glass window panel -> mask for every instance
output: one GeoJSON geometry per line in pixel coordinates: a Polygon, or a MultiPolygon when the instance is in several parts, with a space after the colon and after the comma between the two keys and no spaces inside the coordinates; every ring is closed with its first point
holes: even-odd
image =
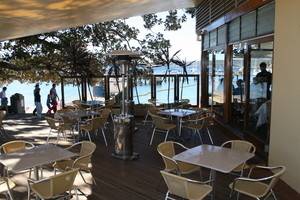
{"type": "Polygon", "coordinates": [[[103,78],[92,78],[90,81],[90,82],[87,87],[87,100],[94,100],[101,101],[105,101],[105,79],[103,78]]]}
{"type": "Polygon", "coordinates": [[[198,77],[194,76],[196,77],[179,77],[179,99],[188,99],[190,100],[190,104],[195,105],[197,105],[197,85],[198,77]]]}
{"type": "Polygon", "coordinates": [[[260,48],[264,50],[273,50],[273,42],[265,42],[267,43],[262,43],[260,44],[260,48]]]}
{"type": "Polygon", "coordinates": [[[213,100],[214,110],[218,113],[222,115],[223,115],[224,109],[223,110],[224,96],[224,68],[225,54],[222,52],[216,52],[215,55],[215,60],[216,58],[215,64],[215,68],[213,72],[213,100]]]}
{"type": "Polygon", "coordinates": [[[256,11],[253,11],[241,17],[241,39],[248,39],[246,38],[254,37],[256,34],[256,11]]]}
{"type": "Polygon", "coordinates": [[[245,82],[244,77],[245,79],[244,72],[244,50],[242,46],[243,45],[234,45],[233,47],[232,68],[232,108],[231,106],[232,112],[231,111],[232,117],[232,122],[233,124],[241,129],[243,129],[244,120],[246,96],[245,95],[245,82]]]}
{"type": "MultiPolygon", "coordinates": [[[[109,89],[110,99],[115,99],[115,100],[117,103],[121,101],[123,88],[122,87],[122,77],[117,78],[115,77],[110,77],[109,80],[109,89]]],[[[127,88],[127,78],[125,78],[125,88],[127,88]]],[[[125,94],[126,96],[126,93],[125,94]]]]}
{"type": "Polygon", "coordinates": [[[210,53],[209,56],[208,77],[209,79],[208,91],[209,95],[209,105],[213,105],[214,107],[215,112],[223,116],[224,91],[224,66],[225,56],[223,51],[218,52],[210,53]]]}
{"type": "Polygon", "coordinates": [[[203,38],[203,45],[204,49],[210,48],[209,47],[209,33],[206,33],[203,38]]]}
{"type": "Polygon", "coordinates": [[[133,99],[136,105],[137,104],[144,104],[148,103],[148,100],[151,99],[151,77],[138,77],[136,80],[136,84],[134,84],[133,91],[133,99]]]}
{"type": "Polygon", "coordinates": [[[272,62],[273,50],[267,50],[259,49],[257,50],[252,50],[251,53],[250,86],[249,112],[248,121],[246,129],[248,130],[262,140],[262,141],[267,142],[267,137],[269,129],[270,110],[271,100],[272,78],[272,62]],[[265,70],[260,67],[260,65],[262,62],[266,63],[267,69],[266,67],[266,72],[262,72],[265,70]]]}
{"type": "Polygon", "coordinates": [[[213,47],[217,45],[217,30],[213,30],[215,31],[211,31],[210,34],[210,47],[213,47]]]}
{"type": "Polygon", "coordinates": [[[212,68],[213,58],[213,53],[209,53],[209,57],[208,70],[208,91],[209,101],[209,105],[211,105],[212,88],[212,74],[213,66],[212,68]]]}
{"type": "Polygon", "coordinates": [[[236,19],[231,22],[230,21],[229,28],[229,40],[230,42],[234,42],[240,40],[240,18],[238,18],[236,19]]]}
{"type": "Polygon", "coordinates": [[[257,23],[257,34],[260,35],[261,35],[274,32],[274,28],[275,10],[275,5],[276,4],[272,3],[258,9],[257,18],[258,16],[257,23]]]}
{"type": "Polygon", "coordinates": [[[218,45],[222,45],[226,43],[226,26],[221,26],[223,27],[218,28],[218,45]]]}
{"type": "Polygon", "coordinates": [[[64,97],[65,105],[71,105],[73,100],[78,100],[82,98],[81,89],[81,80],[80,78],[76,79],[66,78],[64,80],[64,97]]]}
{"type": "Polygon", "coordinates": [[[157,76],[156,79],[156,99],[158,103],[173,103],[174,101],[174,81],[175,81],[174,77],[169,76],[164,78],[165,77],[159,76],[157,76]]]}

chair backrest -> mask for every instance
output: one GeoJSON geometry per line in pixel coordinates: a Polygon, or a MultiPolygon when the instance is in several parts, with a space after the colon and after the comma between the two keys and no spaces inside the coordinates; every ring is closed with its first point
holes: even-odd
{"type": "Polygon", "coordinates": [[[42,199],[47,199],[55,197],[73,189],[74,181],[78,172],[78,169],[71,169],[73,170],[66,171],[54,176],[48,178],[37,182],[30,185],[30,186],[34,192],[38,193],[40,197],[44,198],[42,199]]]}
{"type": "Polygon", "coordinates": [[[88,141],[82,141],[76,144],[81,144],[80,153],[79,151],[79,156],[84,156],[90,154],[91,154],[95,151],[96,147],[96,144],[92,142],[88,141]]]}
{"type": "Polygon", "coordinates": [[[93,131],[95,131],[101,127],[103,127],[107,121],[107,118],[103,118],[102,116],[100,117],[96,117],[91,120],[92,130],[93,131]]]}
{"type": "Polygon", "coordinates": [[[92,155],[94,152],[96,148],[96,145],[92,142],[87,141],[83,141],[78,143],[75,145],[81,144],[80,152],[79,153],[79,157],[75,160],[73,164],[73,168],[78,168],[76,167],[83,169],[88,168],[90,163],[91,163],[91,159],[92,155]]]}
{"type": "Polygon", "coordinates": [[[221,145],[222,147],[226,147],[228,146],[232,149],[238,151],[253,153],[255,153],[256,149],[256,147],[251,143],[247,141],[241,140],[231,140],[226,142],[221,145]]]}
{"type": "Polygon", "coordinates": [[[270,181],[268,185],[268,187],[266,191],[265,190],[265,195],[266,195],[271,191],[269,190],[273,189],[276,184],[279,180],[281,176],[282,176],[286,169],[286,167],[284,166],[278,166],[274,167],[269,167],[270,171],[274,174],[271,176],[265,178],[270,180],[270,181]]]}
{"type": "Polygon", "coordinates": [[[57,129],[58,125],[58,121],[56,119],[49,117],[45,117],[46,120],[49,125],[50,128],[53,129],[57,129]]]}
{"type": "Polygon", "coordinates": [[[165,171],[160,171],[161,175],[163,176],[164,180],[167,185],[169,192],[174,195],[178,196],[182,198],[189,199],[188,188],[188,179],[180,176],[169,173],[165,171]]]}
{"type": "Polygon", "coordinates": [[[55,176],[51,177],[51,190],[52,196],[56,196],[65,192],[68,191],[72,190],[74,183],[74,181],[78,172],[78,169],[72,169],[72,170],[64,172],[55,176]]]}
{"type": "Polygon", "coordinates": [[[27,149],[30,149],[34,147],[35,145],[29,142],[21,140],[14,140],[16,141],[11,141],[4,144],[2,144],[1,149],[2,149],[4,153],[11,153],[27,149]]]}
{"type": "Polygon", "coordinates": [[[159,116],[150,112],[149,113],[150,117],[151,116],[154,126],[159,129],[163,128],[166,123],[167,125],[167,121],[169,121],[169,119],[159,116]]]}
{"type": "Polygon", "coordinates": [[[157,146],[157,150],[160,155],[161,155],[165,165],[165,170],[167,171],[171,171],[176,170],[177,172],[178,168],[176,163],[172,158],[174,155],[175,157],[175,151],[174,142],[170,141],[165,142],[161,143],[157,146]]]}

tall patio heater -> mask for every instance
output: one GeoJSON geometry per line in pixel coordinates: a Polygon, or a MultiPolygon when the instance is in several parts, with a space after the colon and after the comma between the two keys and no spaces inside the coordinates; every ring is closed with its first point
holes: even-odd
{"type": "Polygon", "coordinates": [[[133,148],[132,137],[135,127],[133,112],[132,113],[133,107],[133,101],[129,99],[129,92],[130,86],[129,81],[132,76],[128,73],[132,59],[137,59],[141,56],[139,54],[131,51],[121,50],[116,51],[112,51],[111,56],[116,60],[118,65],[120,65],[121,69],[121,79],[122,77],[121,84],[122,91],[121,108],[121,114],[114,117],[114,152],[111,154],[116,158],[126,160],[132,160],[138,158],[138,153],[133,152],[133,148]],[[127,81],[127,87],[125,85],[127,81]]]}

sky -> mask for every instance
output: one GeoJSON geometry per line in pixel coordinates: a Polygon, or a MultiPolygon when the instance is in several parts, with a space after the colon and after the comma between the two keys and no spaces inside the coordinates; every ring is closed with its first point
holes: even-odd
{"type": "MultiPolygon", "coordinates": [[[[189,61],[194,61],[194,60],[198,61],[200,60],[201,50],[201,42],[197,41],[197,37],[195,25],[196,25],[195,20],[195,18],[191,18],[190,15],[187,15],[187,21],[182,24],[182,28],[176,31],[164,31],[164,26],[156,27],[152,30],[155,32],[160,32],[164,34],[165,38],[170,40],[171,45],[172,45],[170,50],[172,54],[181,49],[180,56],[179,54],[180,59],[185,59],[189,61]]],[[[128,18],[126,22],[131,26],[133,26],[139,29],[140,30],[140,34],[138,35],[142,36],[146,35],[149,31],[146,30],[143,26],[143,21],[142,17],[138,16],[139,17],[134,17],[128,18]]],[[[157,15],[162,17],[165,16],[167,12],[162,12],[157,15]]],[[[182,14],[182,10],[177,13],[182,14]]]]}

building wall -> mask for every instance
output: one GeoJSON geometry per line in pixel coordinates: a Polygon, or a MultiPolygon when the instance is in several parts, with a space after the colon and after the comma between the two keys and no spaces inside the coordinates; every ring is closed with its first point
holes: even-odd
{"type": "Polygon", "coordinates": [[[276,0],[275,19],[274,67],[273,80],[272,113],[270,137],[270,142],[269,165],[285,165],[287,170],[283,177],[283,180],[300,193],[300,83],[300,50],[300,14],[299,10],[300,6],[300,1],[296,0],[276,0]]]}

